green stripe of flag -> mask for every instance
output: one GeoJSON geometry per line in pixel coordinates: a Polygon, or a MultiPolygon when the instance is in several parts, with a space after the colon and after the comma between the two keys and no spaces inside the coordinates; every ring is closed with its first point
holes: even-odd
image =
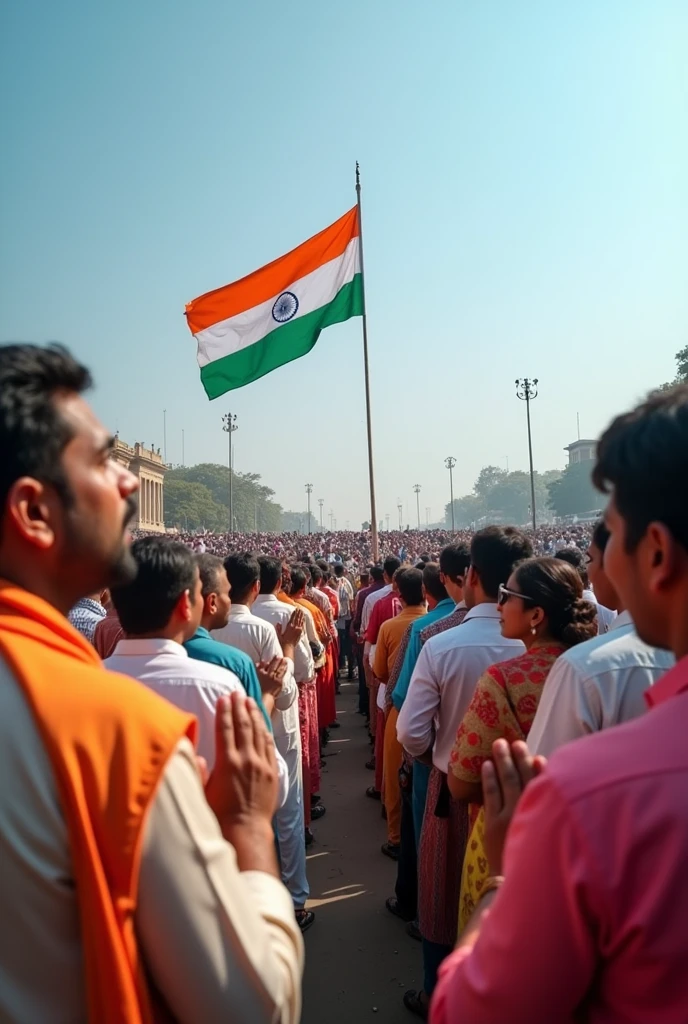
{"type": "Polygon", "coordinates": [[[238,352],[225,356],[201,367],[201,380],[208,396],[211,400],[260,378],[280,366],[306,355],[315,346],[322,329],[363,313],[362,277],[358,272],[350,282],[343,286],[331,302],[310,313],[279,326],[259,341],[238,352]]]}

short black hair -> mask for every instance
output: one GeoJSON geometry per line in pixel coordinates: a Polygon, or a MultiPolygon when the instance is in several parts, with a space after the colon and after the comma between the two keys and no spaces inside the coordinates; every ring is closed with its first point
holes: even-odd
{"type": "Polygon", "coordinates": [[[381,582],[384,576],[383,569],[380,565],[375,565],[371,567],[370,574],[372,579],[376,582],[381,582]]]}
{"type": "Polygon", "coordinates": [[[291,593],[298,593],[307,585],[308,579],[304,569],[299,565],[295,565],[291,567],[291,593]]]}
{"type": "Polygon", "coordinates": [[[423,573],[418,568],[404,567],[398,570],[395,575],[395,582],[400,596],[407,605],[412,606],[417,606],[423,603],[423,573]]]}
{"type": "Polygon", "coordinates": [[[611,534],[604,520],[599,520],[594,527],[591,538],[591,543],[595,545],[603,554],[611,535],[611,534]]]}
{"type": "Polygon", "coordinates": [[[438,602],[447,599],[448,595],[446,590],[440,578],[441,572],[439,564],[434,562],[427,562],[422,571],[422,581],[427,593],[438,602]]]}
{"type": "Polygon", "coordinates": [[[470,551],[471,564],[479,576],[483,590],[487,596],[493,599],[497,598],[499,585],[506,583],[516,563],[532,556],[532,545],[525,533],[514,527],[490,526],[476,533],[472,538],[470,551]]]}
{"type": "Polygon", "coordinates": [[[326,560],[320,558],[315,560],[315,564],[320,568],[322,572],[324,577],[328,576],[331,570],[326,560]]]}
{"type": "Polygon", "coordinates": [[[439,567],[441,572],[455,583],[458,582],[459,577],[464,577],[471,563],[471,555],[469,547],[466,543],[456,543],[447,546],[440,551],[439,562],[439,567]]]}
{"type": "Polygon", "coordinates": [[[71,505],[73,499],[61,463],[62,452],[72,436],[72,431],[57,409],[54,400],[60,393],[81,393],[92,386],[92,379],[88,370],[74,359],[65,347],[55,344],[44,347],[28,344],[0,345],[0,488],[0,515],[3,515],[10,489],[19,478],[27,476],[53,486],[65,504],[71,505]]]}
{"type": "Polygon", "coordinates": [[[260,565],[255,555],[249,552],[231,554],[224,560],[224,565],[231,587],[233,603],[242,604],[256,582],[260,580],[260,565]]]}
{"type": "Polygon", "coordinates": [[[563,561],[574,567],[578,572],[581,578],[584,588],[589,586],[589,579],[583,552],[578,547],[566,547],[556,552],[554,556],[556,560],[563,561]]]}
{"type": "Polygon", "coordinates": [[[323,574],[322,570],[318,564],[312,564],[308,566],[311,575],[311,579],[314,584],[317,584],[323,578],[323,574]]]}
{"type": "Polygon", "coordinates": [[[131,547],[131,553],[138,569],[135,579],[127,584],[111,588],[112,601],[125,634],[138,635],[151,634],[166,627],[180,598],[188,589],[193,600],[198,569],[194,553],[181,542],[158,536],[149,536],[135,541],[131,547]]]}
{"type": "Polygon", "coordinates": [[[401,567],[401,560],[397,557],[392,555],[386,557],[383,564],[383,569],[388,578],[392,579],[397,569],[401,567]]]}
{"type": "Polygon", "coordinates": [[[625,544],[628,552],[633,552],[645,533],[650,522],[662,522],[682,547],[688,551],[688,516],[686,512],[685,483],[688,478],[688,384],[681,384],[662,392],[653,393],[647,400],[629,412],[615,418],[600,439],[597,448],[597,459],[592,476],[594,485],[603,493],[613,492],[614,504],[625,523],[625,544]]]}
{"type": "Polygon", "coordinates": [[[261,594],[272,594],[282,578],[282,562],[277,558],[263,555],[258,558],[260,573],[260,590],[261,594]]]}
{"type": "Polygon", "coordinates": [[[340,577],[344,576],[344,566],[340,563],[335,563],[334,568],[334,572],[335,576],[340,577]]]}
{"type": "Polygon", "coordinates": [[[199,553],[195,555],[196,564],[198,565],[202,588],[202,596],[205,600],[211,593],[217,593],[219,585],[219,573],[224,571],[223,563],[221,558],[209,553],[199,553]]]}

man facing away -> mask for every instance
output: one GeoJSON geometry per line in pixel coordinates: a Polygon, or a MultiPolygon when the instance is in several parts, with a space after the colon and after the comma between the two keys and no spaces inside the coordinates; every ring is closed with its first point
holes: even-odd
{"type": "Polygon", "coordinates": [[[66,614],[82,596],[131,578],[136,571],[127,528],[135,510],[136,477],[110,458],[114,442],[81,396],[91,377],[62,347],[0,346],[0,768],[0,777],[13,783],[0,787],[0,828],[4,850],[1,887],[0,1019],[23,1021],[61,1021],[142,1024],[152,1019],[161,1000],[174,1019],[183,1022],[223,1020],[229,1004],[241,1024],[298,1021],[303,950],[290,899],[279,879],[271,823],[278,783],[273,747],[255,703],[236,693],[218,703],[215,767],[204,790],[193,751],[194,720],[132,679],[105,672],[94,650],[67,621],[66,614]]]}
{"type": "Polygon", "coordinates": [[[303,930],[311,926],[314,920],[313,913],[304,909],[309,894],[305,860],[302,780],[298,777],[301,758],[297,684],[294,675],[295,649],[300,641],[303,629],[303,616],[299,609],[291,612],[288,606],[275,601],[288,614],[275,622],[255,613],[255,604],[261,588],[261,567],[256,556],[246,553],[230,555],[224,563],[232,594],[232,601],[227,624],[213,632],[213,637],[244,652],[258,665],[267,664],[284,653],[290,664],[285,683],[286,695],[277,697],[273,721],[276,747],[285,760],[289,782],[287,799],[276,816],[275,822],[279,844],[283,878],[292,896],[297,921],[303,930]]]}
{"type": "Polygon", "coordinates": [[[438,966],[451,949],[456,936],[461,870],[468,834],[468,813],[465,801],[451,801],[446,778],[452,744],[481,674],[492,664],[509,659],[524,650],[522,643],[502,637],[497,601],[499,585],[509,578],[515,564],[532,553],[530,542],[518,529],[493,526],[477,532],[471,541],[470,562],[463,589],[468,612],[460,625],[432,638],[422,647],[397,724],[398,739],[412,757],[430,759],[432,764],[419,847],[419,925],[422,936],[425,982],[423,993],[411,990],[404,996],[405,1005],[419,1016],[427,1015],[427,1000],[435,986],[438,966]]]}
{"type": "Polygon", "coordinates": [[[505,1020],[520,1024],[623,1022],[684,1024],[688,1012],[688,979],[685,962],[688,897],[684,868],[688,859],[688,530],[683,483],[688,477],[688,386],[655,394],[637,408],[613,421],[599,441],[593,481],[611,497],[604,517],[611,534],[604,553],[604,567],[646,646],[672,651],[678,663],[647,691],[648,712],[632,721],[575,741],[557,751],[544,769],[532,763],[524,744],[495,743],[494,760],[483,767],[486,819],[486,849],[492,878],[455,950],[443,965],[431,1012],[431,1024],[447,1024],[459,1020],[482,1024],[505,1020]],[[541,776],[528,784],[536,766],[541,776]]]}

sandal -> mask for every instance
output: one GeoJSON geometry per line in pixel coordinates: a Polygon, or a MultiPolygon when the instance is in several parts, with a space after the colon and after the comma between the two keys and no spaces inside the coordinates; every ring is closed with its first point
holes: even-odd
{"type": "Polygon", "coordinates": [[[366,789],[365,794],[368,797],[375,800],[381,800],[381,792],[377,790],[374,786],[371,786],[366,789]]]}
{"type": "Polygon", "coordinates": [[[295,910],[295,915],[296,921],[302,933],[308,930],[313,924],[315,920],[315,916],[314,912],[303,909],[295,910]]]}
{"type": "Polygon", "coordinates": [[[429,1006],[429,1002],[426,993],[422,990],[412,990],[405,992],[403,999],[404,1006],[415,1015],[424,1020],[428,1020],[429,1006]]]}

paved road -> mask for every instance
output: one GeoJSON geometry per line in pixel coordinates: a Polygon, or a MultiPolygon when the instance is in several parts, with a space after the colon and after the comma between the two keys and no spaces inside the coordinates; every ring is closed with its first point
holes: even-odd
{"type": "Polygon", "coordinates": [[[387,834],[378,803],[365,798],[364,792],[374,777],[363,765],[371,754],[362,717],[357,714],[356,686],[342,682],[342,695],[338,697],[338,714],[342,727],[331,732],[321,790],[328,813],[313,826],[317,841],[309,848],[308,869],[311,892],[310,907],[316,911],[316,922],[305,936],[306,962],[302,1024],[358,1024],[369,1021],[379,1024],[409,1024],[414,1020],[400,1000],[405,990],[422,986],[421,944],[407,937],[403,923],[389,914],[384,905],[386,897],[393,894],[397,866],[379,852],[387,834]]]}

